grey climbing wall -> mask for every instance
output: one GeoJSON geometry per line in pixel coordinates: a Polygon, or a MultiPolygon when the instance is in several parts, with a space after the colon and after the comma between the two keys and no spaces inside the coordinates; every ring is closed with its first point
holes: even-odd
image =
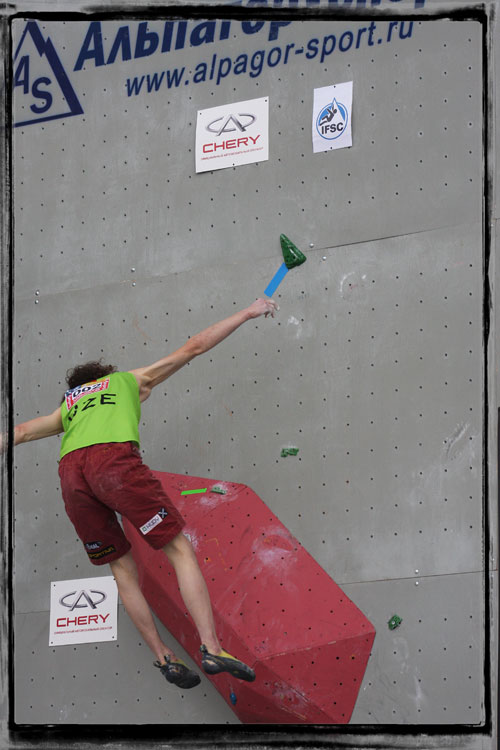
{"type": "MultiPolygon", "coordinates": [[[[14,61],[13,212],[15,230],[14,419],[18,422],[53,410],[61,397],[67,367],[100,356],[126,370],[146,364],[181,345],[188,336],[260,297],[281,262],[279,234],[284,231],[307,255],[307,263],[289,273],[275,295],[281,307],[278,318],[252,322],[161,386],[142,410],[142,450],[151,468],[249,484],[377,627],[376,640],[351,724],[484,726],[489,683],[485,682],[486,632],[485,521],[495,479],[492,343],[485,372],[485,207],[483,27],[478,18],[393,20],[375,15],[359,20],[243,21],[159,19],[74,20],[16,18],[12,23],[14,61]],[[199,109],[266,96],[270,98],[269,161],[199,174],[194,167],[196,117],[199,109]],[[314,88],[353,80],[353,147],[319,154],[312,153],[311,125],[314,88]],[[404,619],[398,630],[388,630],[387,621],[396,613],[404,619]],[[297,457],[280,457],[282,446],[299,446],[297,457]]],[[[236,723],[237,719],[207,679],[188,696],[166,684],[151,666],[151,656],[121,610],[118,642],[49,648],[49,582],[109,573],[91,567],[63,509],[57,478],[58,437],[16,449],[14,464],[15,719],[19,724],[236,723]]]]}

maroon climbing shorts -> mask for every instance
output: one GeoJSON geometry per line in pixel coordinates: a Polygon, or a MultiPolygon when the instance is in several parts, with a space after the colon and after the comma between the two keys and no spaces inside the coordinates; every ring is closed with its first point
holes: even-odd
{"type": "Polygon", "coordinates": [[[62,493],[67,513],[84,545],[91,562],[96,565],[106,564],[123,556],[131,547],[116,516],[116,512],[128,519],[150,545],[155,549],[160,549],[180,533],[186,523],[151,471],[142,461],[139,450],[133,442],[92,445],[70,452],[61,459],[59,465],[62,493]]]}

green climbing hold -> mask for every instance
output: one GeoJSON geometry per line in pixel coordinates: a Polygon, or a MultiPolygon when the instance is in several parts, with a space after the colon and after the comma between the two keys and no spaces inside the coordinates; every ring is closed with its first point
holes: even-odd
{"type": "Polygon", "coordinates": [[[297,448],[292,447],[290,448],[283,448],[281,452],[281,457],[294,456],[298,455],[299,449],[297,448]]]}
{"type": "Polygon", "coordinates": [[[389,629],[393,630],[398,627],[402,622],[402,618],[397,615],[393,615],[391,619],[389,620],[388,625],[389,629]]]}
{"type": "Polygon", "coordinates": [[[210,491],[214,493],[223,495],[226,494],[226,490],[221,487],[222,486],[216,485],[212,487],[210,491]]]}
{"type": "Polygon", "coordinates": [[[306,261],[306,257],[284,234],[280,234],[280,242],[285,264],[287,269],[291,269],[302,264],[306,261]]]}

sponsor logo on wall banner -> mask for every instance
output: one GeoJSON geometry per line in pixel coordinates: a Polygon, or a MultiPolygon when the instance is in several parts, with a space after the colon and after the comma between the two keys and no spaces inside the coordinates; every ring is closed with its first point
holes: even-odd
{"type": "MultiPolygon", "coordinates": [[[[362,55],[378,44],[391,44],[413,39],[414,20],[371,20],[365,27],[356,23],[333,35],[329,24],[324,24],[324,33],[304,39],[304,24],[281,20],[261,21],[220,19],[199,21],[182,19],[119,22],[94,20],[86,23],[47,22],[40,26],[37,21],[18,18],[13,21],[14,36],[12,69],[13,125],[19,127],[81,115],[86,111],[103,106],[102,95],[109,96],[109,88],[92,85],[92,95],[83,100],[85,74],[114,86],[127,99],[158,97],[176,91],[180,94],[205,85],[218,87],[232,79],[235,87],[241,82],[253,82],[270,71],[278,72],[286,66],[292,77],[305,66],[323,65],[350,52],[362,55]],[[180,53],[189,49],[192,57],[189,67],[180,53]],[[119,79],[109,79],[106,73],[120,69],[119,79]],[[247,40],[257,47],[248,49],[247,40]],[[232,46],[233,39],[238,39],[237,47],[232,46]],[[302,30],[297,38],[294,30],[302,30]]],[[[381,6],[382,0],[329,0],[332,4],[381,6]]],[[[268,0],[280,7],[286,0],[268,0]]],[[[416,7],[423,7],[425,0],[414,0],[416,7]]],[[[297,5],[297,0],[288,0],[289,7],[297,5]]],[[[247,0],[249,6],[257,0],[247,0]]]]}
{"type": "Polygon", "coordinates": [[[352,146],[352,133],[351,129],[352,111],[353,81],[320,88],[314,90],[314,101],[312,123],[312,136],[314,153],[352,146]]]}
{"type": "Polygon", "coordinates": [[[196,141],[196,173],[204,172],[268,160],[269,149],[268,126],[268,109],[269,101],[267,97],[229,104],[198,111],[197,116],[196,141]]]}
{"type": "Polygon", "coordinates": [[[117,626],[118,600],[117,587],[113,576],[100,577],[53,582],[51,584],[50,626],[49,645],[53,646],[94,642],[113,641],[117,639],[117,626]]]}

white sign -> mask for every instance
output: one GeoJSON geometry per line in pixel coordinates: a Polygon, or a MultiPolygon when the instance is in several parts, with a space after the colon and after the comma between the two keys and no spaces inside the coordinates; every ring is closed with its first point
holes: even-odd
{"type": "Polygon", "coordinates": [[[314,100],[312,124],[313,153],[352,146],[351,122],[352,118],[353,81],[314,89],[314,100]]]}
{"type": "Polygon", "coordinates": [[[91,578],[52,582],[51,586],[50,628],[49,645],[54,646],[81,643],[117,640],[117,612],[118,596],[117,587],[113,576],[91,578]]]}
{"type": "Polygon", "coordinates": [[[196,173],[208,171],[268,160],[269,156],[268,115],[269,99],[268,97],[239,102],[198,111],[196,134],[196,173]]]}

